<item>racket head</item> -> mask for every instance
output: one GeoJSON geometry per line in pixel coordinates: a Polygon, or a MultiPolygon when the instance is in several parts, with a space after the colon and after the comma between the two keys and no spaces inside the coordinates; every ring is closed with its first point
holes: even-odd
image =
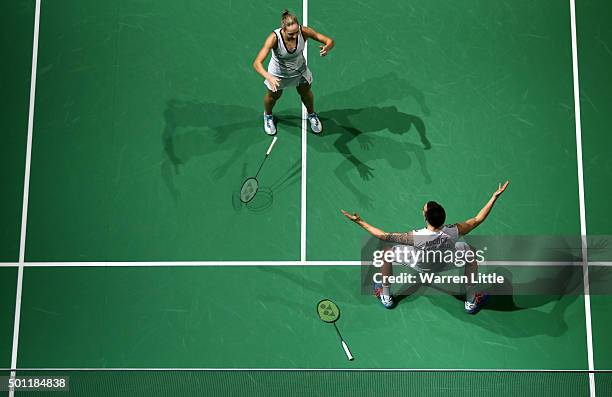
{"type": "Polygon", "coordinates": [[[242,185],[240,193],[240,201],[244,203],[250,202],[255,196],[259,187],[257,179],[251,177],[245,180],[242,185]]]}
{"type": "Polygon", "coordinates": [[[334,323],[339,319],[340,315],[340,310],[338,306],[332,301],[328,299],[323,299],[317,303],[317,313],[320,319],[327,323],[334,323]]]}

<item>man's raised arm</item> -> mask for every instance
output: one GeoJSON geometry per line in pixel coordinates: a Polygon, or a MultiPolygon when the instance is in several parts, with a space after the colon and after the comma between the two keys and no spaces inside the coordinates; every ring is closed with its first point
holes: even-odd
{"type": "Polygon", "coordinates": [[[412,232],[398,233],[388,233],[374,226],[369,224],[360,217],[357,213],[351,214],[343,210],[340,211],[350,220],[354,222],[360,226],[373,236],[384,241],[387,241],[402,244],[413,245],[413,236],[412,232]]]}
{"type": "Polygon", "coordinates": [[[489,200],[476,216],[465,221],[466,222],[457,223],[458,230],[460,235],[465,235],[467,234],[481,224],[486,219],[499,196],[504,192],[508,185],[510,181],[506,181],[503,185],[500,183],[498,188],[493,194],[489,200]]]}

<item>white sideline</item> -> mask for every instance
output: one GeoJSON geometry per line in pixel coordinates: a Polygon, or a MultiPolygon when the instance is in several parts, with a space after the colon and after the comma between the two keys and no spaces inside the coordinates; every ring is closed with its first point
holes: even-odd
{"type": "MultiPolygon", "coordinates": [[[[17,359],[19,339],[20,316],[23,278],[24,265],[25,261],[25,251],[29,190],[30,171],[35,102],[38,48],[40,13],[41,0],[36,0],[35,9],[32,58],[31,69],[31,78],[29,102],[28,125],[26,152],[26,157],[22,206],[21,228],[18,271],[15,307],[11,362],[11,368],[17,368],[17,359]]],[[[16,375],[15,371],[11,371],[10,377],[14,379],[16,375]]],[[[14,390],[9,391],[9,397],[14,397],[14,390]]]]}
{"type": "MultiPolygon", "coordinates": [[[[594,370],[594,364],[590,296],[589,273],[588,255],[588,248],[586,239],[587,231],[585,209],[585,205],[582,143],[579,77],[576,23],[575,0],[570,0],[571,34],[573,75],[573,86],[575,117],[575,125],[577,164],[579,196],[580,222],[582,241],[582,256],[584,296],[586,336],[588,366],[589,370],[594,370]]],[[[589,373],[590,397],[596,397],[595,377],[593,373],[589,373]]]]}

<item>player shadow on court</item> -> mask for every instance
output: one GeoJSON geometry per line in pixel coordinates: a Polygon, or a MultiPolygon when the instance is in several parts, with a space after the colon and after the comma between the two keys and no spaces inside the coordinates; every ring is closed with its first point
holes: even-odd
{"type": "MultiPolygon", "coordinates": [[[[367,208],[372,206],[373,199],[362,189],[358,188],[352,180],[351,173],[355,169],[363,181],[372,180],[376,175],[376,170],[368,164],[381,160],[386,162],[395,170],[408,170],[416,160],[423,178],[423,183],[428,184],[433,182],[427,166],[425,151],[431,148],[431,144],[427,138],[425,125],[422,118],[399,111],[396,106],[376,107],[371,106],[364,108],[349,108],[320,112],[319,116],[324,126],[324,132],[310,141],[310,147],[320,153],[339,153],[344,157],[333,170],[335,176],[358,200],[361,205],[367,208]],[[409,133],[415,129],[422,144],[415,144],[402,136],[409,133]]],[[[278,123],[299,127],[301,122],[298,118],[280,115],[278,123]]]]}
{"type": "MultiPolygon", "coordinates": [[[[372,106],[386,100],[397,100],[412,96],[425,116],[429,114],[423,93],[404,79],[400,78],[393,72],[367,81],[346,90],[323,96],[319,102],[347,108],[319,113],[325,125],[324,134],[311,142],[314,149],[324,153],[340,152],[345,159],[334,168],[335,177],[365,206],[371,206],[372,198],[356,187],[351,178],[352,169],[356,168],[362,179],[367,180],[375,177],[375,170],[367,163],[382,159],[398,170],[411,168],[414,157],[421,168],[425,183],[432,182],[423,152],[432,146],[427,139],[424,121],[417,116],[402,113],[394,107],[382,107],[372,106]],[[421,139],[422,146],[395,138],[411,130],[413,125],[421,139]],[[393,132],[392,136],[383,136],[384,129],[393,132]]],[[[177,183],[178,176],[192,159],[209,156],[222,152],[226,154],[225,159],[212,170],[212,178],[217,179],[223,178],[234,164],[239,164],[246,148],[261,141],[265,136],[260,130],[261,111],[241,106],[219,104],[202,101],[170,99],[164,111],[164,126],[162,134],[163,157],[161,164],[162,179],[176,204],[180,201],[181,193],[177,183]]],[[[261,213],[272,205],[273,192],[280,192],[300,181],[301,163],[297,162],[289,166],[286,173],[268,186],[260,186],[256,201],[246,208],[261,213]]],[[[297,134],[299,130],[282,131],[282,122],[301,127],[300,117],[282,117],[280,134],[286,133],[297,134]]],[[[237,201],[236,192],[232,192],[232,202],[236,210],[242,209],[241,203],[237,201]]],[[[242,176],[246,178],[246,168],[243,163],[242,176]]]]}
{"type": "MultiPolygon", "coordinates": [[[[181,192],[176,180],[183,170],[192,160],[224,153],[222,161],[217,163],[212,170],[206,169],[217,180],[223,178],[232,166],[239,166],[247,148],[261,142],[264,132],[254,131],[254,127],[261,118],[260,112],[243,106],[225,105],[202,101],[173,99],[168,101],[164,113],[164,126],[162,134],[163,152],[161,166],[161,175],[168,190],[177,204],[180,200],[181,192]]],[[[262,212],[271,207],[273,190],[282,191],[292,183],[298,183],[290,178],[301,170],[301,164],[292,164],[288,169],[284,178],[279,178],[270,185],[260,186],[256,201],[245,207],[250,211],[262,212]]],[[[238,210],[242,208],[242,202],[235,203],[236,197],[232,197],[234,207],[238,210]]],[[[246,177],[247,165],[242,163],[242,176],[246,177]]],[[[242,181],[235,181],[238,190],[242,181]]]]}
{"type": "Polygon", "coordinates": [[[505,283],[485,289],[490,295],[489,301],[482,307],[481,312],[489,311],[498,312],[513,312],[522,311],[519,324],[504,323],[500,325],[499,320],[505,317],[478,316],[470,316],[463,312],[463,304],[465,297],[462,293],[433,285],[423,284],[417,284],[402,288],[396,295],[396,304],[418,304],[418,300],[426,297],[433,304],[459,320],[475,323],[491,332],[514,338],[526,337],[537,335],[561,336],[568,331],[569,326],[565,318],[566,311],[578,298],[582,284],[582,272],[580,267],[574,266],[566,266],[555,272],[551,272],[549,277],[539,277],[527,283],[517,283],[513,281],[513,274],[507,269],[502,267],[494,269],[496,273],[504,277],[505,283]],[[444,299],[449,296],[456,299],[444,299]]]}
{"type": "MultiPolygon", "coordinates": [[[[335,266],[330,267],[326,266],[320,268],[319,270],[324,271],[316,276],[311,276],[311,272],[308,269],[295,267],[289,268],[281,266],[265,266],[260,269],[268,274],[267,280],[276,285],[282,285],[288,288],[302,289],[312,292],[316,296],[324,297],[330,290],[343,291],[343,297],[336,295],[333,298],[341,301],[344,299],[350,300],[353,305],[359,305],[365,307],[376,303],[372,297],[360,293],[358,288],[347,288],[346,284],[348,272],[335,266]]],[[[302,302],[291,301],[287,294],[261,294],[260,296],[271,302],[278,302],[290,307],[302,302]]]]}
{"type": "MultiPolygon", "coordinates": [[[[353,175],[355,169],[363,182],[377,177],[376,171],[370,164],[381,160],[387,162],[393,169],[408,170],[416,161],[423,177],[422,181],[411,181],[415,184],[420,182],[428,184],[432,181],[427,165],[425,153],[432,145],[427,137],[425,121],[420,116],[402,112],[395,106],[381,106],[385,101],[412,99],[417,103],[419,115],[427,116],[432,114],[426,103],[424,93],[407,80],[396,73],[392,72],[368,80],[344,90],[321,96],[315,99],[320,109],[334,109],[318,113],[324,128],[322,134],[310,139],[309,147],[321,153],[341,153],[344,159],[334,167],[334,175],[355,197],[363,207],[370,208],[373,203],[373,198],[355,184],[353,175]],[[402,135],[411,136],[415,133],[419,136],[421,145],[412,142],[402,135]]],[[[281,131],[283,123],[300,128],[301,122],[300,118],[279,115],[279,124],[281,131]]]]}
{"type": "Polygon", "coordinates": [[[365,108],[377,105],[381,105],[384,101],[393,100],[403,100],[407,98],[411,98],[417,103],[420,113],[425,116],[429,116],[432,113],[427,105],[424,93],[407,80],[393,71],[384,75],[372,78],[365,81],[358,85],[349,88],[345,90],[328,94],[316,99],[317,103],[322,109],[327,108],[365,108]]]}
{"type": "Polygon", "coordinates": [[[165,183],[175,200],[180,199],[180,192],[175,183],[175,177],[181,173],[183,168],[194,158],[211,155],[221,152],[227,152],[226,160],[215,167],[212,172],[215,179],[223,177],[229,168],[242,153],[243,145],[247,146],[256,142],[256,138],[250,134],[237,134],[236,132],[251,127],[255,111],[244,107],[203,102],[172,99],[168,101],[164,114],[165,123],[162,135],[162,142],[164,155],[161,166],[161,172],[165,183]],[[226,120],[233,120],[229,125],[226,120]]]}

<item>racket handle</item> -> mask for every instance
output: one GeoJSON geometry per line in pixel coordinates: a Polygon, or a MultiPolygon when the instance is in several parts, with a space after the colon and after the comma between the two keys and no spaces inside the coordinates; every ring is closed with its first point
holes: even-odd
{"type": "Polygon", "coordinates": [[[342,339],[342,346],[349,361],[352,361],[354,358],[351,353],[346,343],[342,339]]]}
{"type": "Polygon", "coordinates": [[[277,139],[277,137],[274,137],[266,153],[266,156],[268,156],[272,150],[273,147],[277,139]]]}

